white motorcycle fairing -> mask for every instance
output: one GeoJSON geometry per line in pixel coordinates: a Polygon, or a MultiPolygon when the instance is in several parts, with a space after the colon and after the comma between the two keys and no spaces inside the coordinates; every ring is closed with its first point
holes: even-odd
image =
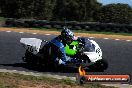
{"type": "Polygon", "coordinates": [[[102,59],[102,51],[98,44],[93,40],[88,40],[92,43],[91,44],[95,45],[93,46],[94,48],[95,49],[89,52],[83,52],[84,54],[88,56],[91,62],[96,62],[98,60],[102,59]]]}
{"type": "Polygon", "coordinates": [[[39,51],[41,46],[42,40],[41,39],[33,38],[22,38],[21,37],[20,42],[23,46],[25,49],[34,54],[37,54],[39,51]]]}
{"type": "MultiPolygon", "coordinates": [[[[102,51],[98,44],[93,40],[90,40],[86,38],[81,38],[81,43],[79,44],[83,47],[81,48],[80,46],[80,51],[82,48],[82,52],[79,52],[82,54],[78,54],[76,55],[81,55],[76,58],[75,56],[75,61],[68,64],[67,63],[67,68],[68,66],[74,68],[78,67],[78,62],[81,65],[85,65],[85,66],[87,70],[87,67],[94,70],[99,70],[103,71],[107,69],[108,68],[108,64],[106,60],[105,61],[103,57],[102,59],[102,51]]],[[[46,46],[47,41],[35,38],[22,38],[21,37],[20,42],[26,50],[25,55],[22,59],[23,59],[23,61],[28,63],[29,65],[36,64],[47,66],[49,66],[49,64],[53,67],[59,66],[47,56],[45,56],[47,52],[48,51],[44,51],[46,46]],[[49,59],[51,60],[51,63],[48,62],[50,62],[49,59]]],[[[69,48],[75,50],[77,49],[77,48],[76,44],[75,45],[71,45],[73,46],[69,48]]]]}

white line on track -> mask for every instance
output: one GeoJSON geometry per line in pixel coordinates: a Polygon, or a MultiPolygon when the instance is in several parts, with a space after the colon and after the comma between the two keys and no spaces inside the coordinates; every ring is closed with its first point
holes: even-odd
{"type": "Polygon", "coordinates": [[[52,35],[50,34],[44,34],[47,35],[52,35]]]}
{"type": "Polygon", "coordinates": [[[103,38],[106,39],[110,39],[108,38],[103,38]]]}
{"type": "Polygon", "coordinates": [[[125,40],[128,42],[132,41],[132,40],[125,40]]]}
{"type": "Polygon", "coordinates": [[[82,37],[80,36],[75,36],[78,37],[82,37]]]}
{"type": "Polygon", "coordinates": [[[121,39],[114,39],[118,41],[119,40],[121,39]]]}
{"type": "MultiPolygon", "coordinates": [[[[132,41],[132,40],[124,40],[128,42],[132,41]]],[[[88,37],[92,39],[96,37],[88,37]]],[[[5,31],[9,33],[12,31],[5,31]]],[[[35,35],[38,33],[31,33],[35,35]]],[[[106,39],[106,40],[110,38],[104,38],[102,39],[106,39]]],[[[21,34],[25,32],[19,32],[21,34]]],[[[117,41],[121,39],[115,39],[117,41]]],[[[44,34],[47,35],[52,35],[50,34],[44,34]]],[[[81,36],[77,36],[75,37],[79,37],[81,36]]]]}
{"type": "Polygon", "coordinates": [[[18,32],[21,33],[25,33],[23,32],[18,32]]]}
{"type": "Polygon", "coordinates": [[[96,38],[94,37],[88,37],[91,38],[96,38]]]}
{"type": "Polygon", "coordinates": [[[38,33],[31,33],[35,35],[36,34],[38,33]]]}
{"type": "Polygon", "coordinates": [[[5,31],[9,33],[10,32],[12,31],[5,31]]]}

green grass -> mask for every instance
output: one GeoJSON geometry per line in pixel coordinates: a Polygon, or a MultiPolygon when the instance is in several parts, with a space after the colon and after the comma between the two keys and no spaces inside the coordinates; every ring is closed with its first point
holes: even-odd
{"type": "Polygon", "coordinates": [[[0,17],[0,21],[5,21],[5,18],[4,17],[0,17]]]}
{"type": "MultiPolygon", "coordinates": [[[[128,36],[132,36],[132,33],[124,33],[120,32],[122,33],[109,32],[103,32],[91,31],[87,31],[84,29],[80,29],[78,30],[72,29],[73,32],[78,33],[86,33],[95,34],[99,34],[112,35],[119,35],[128,36]]],[[[61,32],[62,29],[50,28],[51,29],[47,28],[27,28],[30,30],[36,30],[49,31],[56,31],[61,32]]],[[[0,17],[0,21],[5,19],[6,18],[0,17]]],[[[12,28],[18,28],[19,29],[21,27],[9,27],[12,28]]]]}
{"type": "MultiPolygon", "coordinates": [[[[119,35],[128,36],[132,36],[132,33],[121,33],[107,32],[103,32],[91,31],[87,31],[84,29],[77,30],[73,29],[73,32],[78,33],[85,33],[96,34],[100,34],[113,35],[119,35]]],[[[30,30],[41,30],[54,31],[59,31],[60,33],[61,29],[51,28],[53,29],[43,28],[30,28],[30,30]]],[[[7,18],[1,17],[0,18],[0,22],[4,22],[6,19],[7,18]]],[[[16,27],[10,27],[13,28],[18,28],[16,27]]]]}
{"type": "MultiPolygon", "coordinates": [[[[98,84],[89,83],[82,85],[76,85],[78,84],[74,81],[69,80],[71,79],[58,79],[41,76],[38,76],[24,75],[19,74],[15,73],[2,73],[1,71],[0,76],[0,88],[17,88],[21,79],[21,81],[26,81],[30,82],[29,84],[31,85],[33,82],[33,85],[40,83],[49,83],[51,85],[62,85],[60,86],[65,87],[67,85],[71,86],[67,88],[70,88],[77,87],[81,88],[79,87],[84,88],[116,88],[114,87],[108,87],[98,84]]],[[[26,85],[28,85],[27,83],[26,85]]]]}
{"type": "Polygon", "coordinates": [[[120,33],[108,32],[98,32],[94,31],[90,31],[87,33],[96,34],[100,34],[113,35],[119,35],[128,36],[132,36],[132,33],[120,33]]]}
{"type": "MultiPolygon", "coordinates": [[[[108,32],[104,32],[90,31],[86,31],[82,29],[83,30],[74,30],[73,28],[73,32],[78,33],[85,33],[96,34],[100,34],[113,35],[119,35],[128,36],[132,36],[132,33],[120,33],[108,32]]],[[[53,28],[55,29],[42,28],[30,28],[30,30],[41,30],[54,31],[59,31],[60,33],[61,29],[57,29],[53,28]]]]}

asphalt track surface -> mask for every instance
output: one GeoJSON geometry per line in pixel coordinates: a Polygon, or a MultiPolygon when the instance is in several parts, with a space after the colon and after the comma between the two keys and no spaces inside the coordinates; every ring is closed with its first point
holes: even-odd
{"type": "MultiPolygon", "coordinates": [[[[21,58],[24,54],[25,51],[21,45],[19,41],[20,41],[20,38],[35,38],[44,39],[48,41],[49,40],[55,37],[55,35],[43,35],[35,34],[25,33],[11,32],[7,32],[1,31],[0,34],[0,69],[4,69],[15,70],[22,71],[35,72],[48,73],[48,71],[42,71],[37,69],[33,69],[26,67],[21,58]]],[[[109,39],[103,39],[93,38],[100,46],[103,52],[103,57],[106,58],[109,64],[109,65],[108,69],[104,72],[87,72],[90,74],[130,74],[132,77],[132,41],[119,40],[109,39]]],[[[69,76],[75,76],[75,73],[67,73],[55,72],[51,72],[49,73],[55,74],[69,76]]],[[[131,83],[132,85],[132,82],[131,83]]]]}

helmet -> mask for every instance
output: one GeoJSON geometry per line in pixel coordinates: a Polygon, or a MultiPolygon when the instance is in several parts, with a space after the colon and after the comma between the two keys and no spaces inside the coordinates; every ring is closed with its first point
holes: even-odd
{"type": "Polygon", "coordinates": [[[61,35],[62,39],[66,42],[68,42],[72,41],[74,37],[74,33],[70,30],[68,28],[64,28],[61,33],[61,35]]]}

